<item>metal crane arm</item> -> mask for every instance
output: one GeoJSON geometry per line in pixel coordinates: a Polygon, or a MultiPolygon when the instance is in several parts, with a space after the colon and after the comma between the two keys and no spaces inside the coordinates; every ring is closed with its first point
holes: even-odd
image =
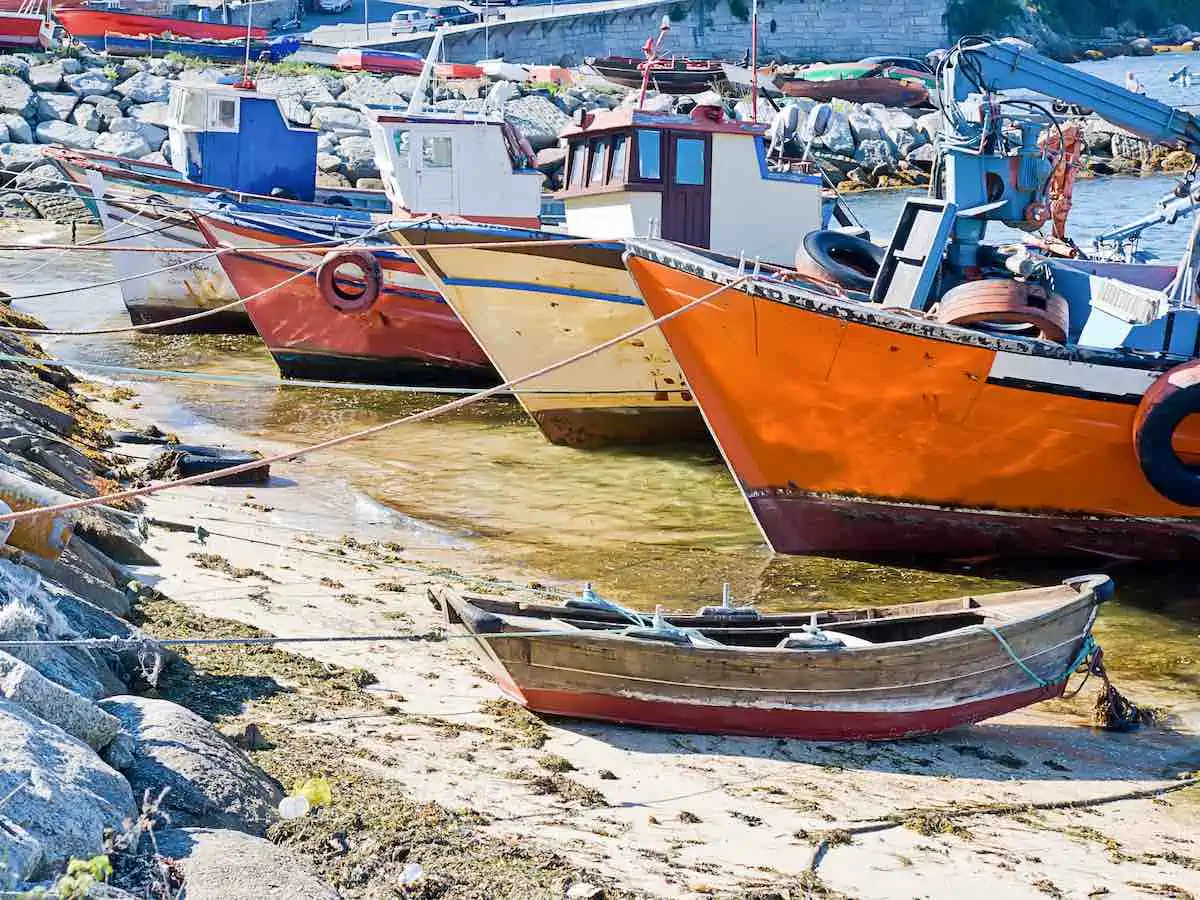
{"type": "Polygon", "coordinates": [[[943,96],[962,104],[972,93],[1025,89],[1063,101],[1092,109],[1102,118],[1152,143],[1179,142],[1192,153],[1200,154],[1200,118],[1112,83],[1045,58],[1018,44],[1006,41],[980,41],[961,45],[948,57],[943,70],[943,96]]]}

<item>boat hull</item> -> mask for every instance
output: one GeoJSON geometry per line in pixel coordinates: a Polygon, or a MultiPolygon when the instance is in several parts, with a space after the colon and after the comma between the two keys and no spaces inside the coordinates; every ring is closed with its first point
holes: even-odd
{"type": "MultiPolygon", "coordinates": [[[[585,351],[650,321],[650,316],[624,266],[621,243],[579,245],[564,242],[549,233],[523,229],[459,228],[449,224],[436,228],[410,228],[397,233],[506,380],[512,380],[585,351]],[[485,244],[477,249],[438,249],[439,244],[485,244]]],[[[655,444],[707,440],[706,430],[679,368],[658,329],[651,329],[611,348],[519,386],[515,394],[550,442],[577,447],[655,444]]]]}
{"type": "Polygon", "coordinates": [[[48,45],[47,36],[48,27],[45,18],[39,14],[33,15],[14,12],[0,12],[0,47],[13,48],[27,48],[44,47],[48,45]]]}
{"type": "MultiPolygon", "coordinates": [[[[1090,648],[1089,638],[1097,606],[1112,589],[1104,576],[1090,576],[1076,583],[999,595],[995,607],[988,596],[936,603],[945,609],[923,615],[924,604],[865,610],[861,619],[827,623],[821,627],[876,637],[834,649],[788,649],[773,645],[747,646],[729,621],[715,629],[692,625],[707,641],[648,639],[621,633],[620,623],[580,622],[578,609],[563,608],[561,613],[504,601],[474,600],[447,592],[436,594],[451,625],[463,625],[502,691],[536,712],[681,731],[823,740],[884,740],[911,737],[977,722],[1061,695],[1069,677],[1090,648]],[[918,637],[903,637],[909,627],[918,637]]],[[[751,621],[739,630],[777,630],[768,616],[751,621]]]]}
{"type": "MultiPolygon", "coordinates": [[[[724,71],[719,62],[707,65],[673,68],[666,65],[652,66],[647,87],[664,94],[681,95],[699,93],[709,89],[715,81],[724,80],[724,71]]],[[[639,67],[646,61],[629,58],[610,58],[606,60],[597,60],[592,67],[606,80],[626,87],[640,88],[644,74],[639,67]]]]}
{"type": "MultiPolygon", "coordinates": [[[[997,554],[1031,556],[1113,555],[1182,560],[1200,555],[1200,511],[1166,500],[1144,479],[1132,444],[1133,420],[1141,396],[1171,363],[989,336],[773,283],[731,288],[662,326],[716,438],[770,545],[781,552],[853,556],[997,554]]],[[[653,314],[660,317],[735,280],[737,273],[661,243],[638,244],[627,262],[653,314]]],[[[1194,416],[1178,431],[1175,446],[1187,461],[1200,460],[1200,423],[1194,416]]]]}
{"type": "Polygon", "coordinates": [[[315,270],[325,254],[322,250],[287,254],[255,253],[254,248],[269,249],[315,242],[321,234],[304,234],[281,223],[257,217],[199,214],[198,219],[211,242],[248,249],[222,255],[221,263],[242,297],[255,297],[246,304],[250,318],[286,378],[338,380],[372,384],[472,387],[494,385],[500,380],[485,354],[412,260],[392,245],[371,247],[381,265],[385,286],[372,308],[360,313],[339,312],[320,296],[315,270]]]}
{"type": "Polygon", "coordinates": [[[860,103],[880,103],[886,106],[919,107],[929,104],[930,94],[926,87],[918,82],[882,77],[831,79],[820,80],[792,79],[781,82],[780,88],[786,96],[808,98],[824,102],[835,98],[860,103]]]}
{"type": "MultiPolygon", "coordinates": [[[[144,249],[109,252],[120,283],[122,298],[132,323],[139,326],[171,321],[233,304],[240,298],[216,257],[193,252],[211,247],[186,207],[187,197],[161,190],[153,191],[137,180],[109,176],[59,160],[80,192],[90,196],[109,240],[123,247],[144,249]],[[163,192],[178,203],[161,203],[163,192]]],[[[244,310],[236,305],[222,311],[186,322],[165,325],[155,331],[166,334],[220,333],[250,334],[255,332],[244,310]]]]}
{"type": "Polygon", "coordinates": [[[82,8],[57,8],[53,13],[74,38],[94,37],[101,38],[108,33],[131,36],[184,37],[195,39],[229,40],[246,39],[248,31],[251,39],[262,41],[268,38],[267,29],[148,15],[115,10],[97,10],[82,8]]]}

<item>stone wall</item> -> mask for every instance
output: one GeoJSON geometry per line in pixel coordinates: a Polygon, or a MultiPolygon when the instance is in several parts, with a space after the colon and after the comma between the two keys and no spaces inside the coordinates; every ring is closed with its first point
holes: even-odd
{"type": "MultiPolygon", "coordinates": [[[[578,64],[587,56],[638,55],[646,39],[655,33],[664,14],[675,18],[663,49],[681,54],[705,54],[738,60],[749,48],[748,0],[674,0],[670,2],[648,2],[606,11],[579,13],[567,11],[534,20],[490,23],[486,30],[481,26],[446,33],[444,40],[447,57],[459,63],[503,55],[507,61],[578,64]]],[[[760,0],[760,58],[790,61],[842,60],[877,54],[920,55],[947,44],[943,0],[760,0]]],[[[398,40],[388,45],[396,48],[421,51],[428,47],[429,38],[398,40]]]]}

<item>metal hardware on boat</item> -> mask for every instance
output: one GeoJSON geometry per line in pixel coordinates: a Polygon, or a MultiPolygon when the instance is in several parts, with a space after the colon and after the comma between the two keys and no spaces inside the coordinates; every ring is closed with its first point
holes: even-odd
{"type": "Polygon", "coordinates": [[[733,602],[730,582],[723,583],[722,595],[722,601],[720,606],[706,606],[701,608],[700,615],[707,617],[746,618],[758,618],[760,613],[751,605],[736,607],[733,602]]]}

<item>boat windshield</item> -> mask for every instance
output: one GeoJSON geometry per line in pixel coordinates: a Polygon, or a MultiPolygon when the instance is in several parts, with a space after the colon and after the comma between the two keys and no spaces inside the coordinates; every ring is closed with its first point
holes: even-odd
{"type": "Polygon", "coordinates": [[[205,124],[206,105],[204,94],[185,90],[177,90],[172,92],[170,100],[170,120],[174,124],[186,127],[203,128],[205,124]]]}

